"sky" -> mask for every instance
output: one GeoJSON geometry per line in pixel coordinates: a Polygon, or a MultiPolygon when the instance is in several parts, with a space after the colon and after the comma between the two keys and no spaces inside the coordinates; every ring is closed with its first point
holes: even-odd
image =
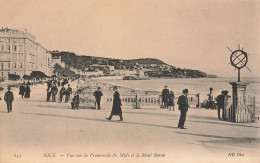
{"type": "Polygon", "coordinates": [[[249,60],[247,65],[252,71],[250,72],[245,68],[241,70],[241,77],[260,77],[258,71],[260,67],[259,61],[260,51],[260,1],[254,0],[249,1],[243,0],[130,0],[19,0],[0,0],[0,27],[22,30],[26,29],[35,36],[37,41],[49,50],[69,51],[81,55],[117,58],[122,59],[155,58],[159,59],[166,63],[176,67],[200,70],[210,74],[214,74],[222,77],[237,76],[237,71],[229,64],[231,52],[226,48],[228,47],[233,51],[238,49],[238,45],[249,54],[249,60]]]}

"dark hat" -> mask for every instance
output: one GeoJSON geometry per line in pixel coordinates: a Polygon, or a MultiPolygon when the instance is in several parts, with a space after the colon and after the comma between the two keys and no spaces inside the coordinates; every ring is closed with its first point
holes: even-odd
{"type": "Polygon", "coordinates": [[[228,95],[228,91],[226,89],[224,92],[224,95],[228,95]]]}
{"type": "Polygon", "coordinates": [[[102,89],[99,87],[97,87],[97,89],[102,89]]]}
{"type": "Polygon", "coordinates": [[[183,94],[190,92],[187,90],[189,89],[185,89],[181,92],[183,92],[183,94]]]}
{"type": "Polygon", "coordinates": [[[212,86],[209,90],[213,90],[212,86]]]}
{"type": "Polygon", "coordinates": [[[6,88],[9,90],[11,90],[11,87],[9,86],[6,88]]]}
{"type": "Polygon", "coordinates": [[[119,88],[116,86],[114,86],[113,89],[117,90],[119,88]]]}

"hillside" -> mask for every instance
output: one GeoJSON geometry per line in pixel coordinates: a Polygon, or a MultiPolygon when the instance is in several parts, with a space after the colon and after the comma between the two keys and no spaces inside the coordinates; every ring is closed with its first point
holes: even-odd
{"type": "Polygon", "coordinates": [[[182,78],[197,78],[214,77],[218,77],[214,75],[209,75],[204,72],[202,72],[198,70],[187,69],[183,69],[177,68],[171,65],[169,65],[158,59],[150,58],[144,58],[128,60],[118,59],[100,57],[88,56],[79,56],[72,52],[66,52],[52,51],[52,56],[61,56],[61,60],[69,67],[78,69],[86,71],[90,66],[91,65],[95,64],[96,65],[105,65],[114,66],[115,69],[130,69],[130,70],[135,68],[137,63],[142,66],[145,70],[145,74],[151,77],[161,77],[182,78]]]}

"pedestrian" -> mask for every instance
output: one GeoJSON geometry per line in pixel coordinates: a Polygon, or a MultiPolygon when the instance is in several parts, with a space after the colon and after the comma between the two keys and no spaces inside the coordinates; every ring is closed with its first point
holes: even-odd
{"type": "Polygon", "coordinates": [[[174,110],[175,103],[174,102],[175,96],[173,91],[170,91],[169,96],[168,102],[169,110],[171,110],[171,105],[173,108],[173,112],[174,110]]]}
{"type": "Polygon", "coordinates": [[[24,97],[25,89],[24,84],[22,84],[19,88],[19,95],[21,95],[22,99],[24,97]]]}
{"type": "Polygon", "coordinates": [[[224,97],[224,100],[223,104],[224,102],[223,113],[222,111],[223,115],[222,116],[223,120],[224,120],[228,119],[226,117],[226,115],[227,117],[226,112],[229,108],[227,108],[228,104],[228,98],[232,98],[230,97],[232,96],[228,95],[228,91],[226,89],[223,93],[224,97]]]}
{"type": "Polygon", "coordinates": [[[9,90],[11,90],[11,88],[12,87],[8,86],[8,91],[5,93],[4,98],[5,101],[7,105],[7,109],[8,113],[11,112],[12,112],[12,103],[14,100],[13,92],[9,90]]]}
{"type": "Polygon", "coordinates": [[[208,90],[210,90],[210,93],[208,95],[208,99],[207,103],[208,101],[207,109],[212,108],[210,109],[215,109],[215,106],[213,105],[215,105],[213,92],[213,88],[212,87],[208,90]]]}
{"type": "Polygon", "coordinates": [[[24,97],[26,98],[30,98],[30,91],[31,93],[30,85],[27,84],[25,88],[25,93],[24,97]]]}
{"type": "Polygon", "coordinates": [[[62,85],[62,86],[60,90],[60,102],[62,102],[63,96],[64,95],[66,95],[66,90],[63,84],[62,85]]]}
{"type": "Polygon", "coordinates": [[[187,112],[189,107],[187,95],[188,95],[188,89],[185,89],[181,92],[183,92],[183,95],[179,96],[177,104],[179,105],[180,115],[178,126],[178,128],[183,129],[187,129],[183,127],[185,126],[184,125],[186,118],[187,112]]]}
{"type": "Polygon", "coordinates": [[[114,92],[115,90],[113,97],[113,104],[111,113],[108,119],[107,117],[106,119],[111,120],[114,114],[115,115],[119,115],[120,119],[120,121],[123,121],[122,112],[121,106],[122,106],[121,102],[120,95],[117,89],[118,89],[116,85],[113,89],[114,92]]]}
{"type": "Polygon", "coordinates": [[[79,100],[79,96],[78,91],[76,91],[73,98],[71,103],[72,109],[79,109],[79,105],[80,101],[79,100]]]}
{"type": "Polygon", "coordinates": [[[72,87],[71,89],[70,84],[68,84],[68,86],[66,90],[66,95],[65,102],[68,102],[70,100],[70,96],[72,93],[72,87]]]}
{"type": "Polygon", "coordinates": [[[218,117],[218,119],[223,119],[224,118],[223,114],[224,116],[223,112],[224,114],[224,92],[226,91],[222,91],[220,95],[218,95],[216,99],[217,103],[218,117]],[[220,116],[220,112],[222,109],[222,117],[220,116]]]}
{"type": "Polygon", "coordinates": [[[50,101],[51,93],[51,88],[52,88],[50,84],[48,84],[47,88],[46,92],[47,90],[47,96],[46,101],[49,102],[50,101]]]}
{"type": "Polygon", "coordinates": [[[57,88],[56,84],[53,84],[52,88],[51,88],[52,102],[56,102],[56,96],[58,92],[58,88],[57,88]]]}
{"type": "Polygon", "coordinates": [[[98,87],[96,91],[95,90],[94,94],[96,101],[96,105],[98,106],[98,110],[102,109],[101,108],[100,106],[101,96],[103,96],[103,94],[100,87],[98,87]]]}
{"type": "Polygon", "coordinates": [[[166,85],[162,92],[162,100],[164,108],[168,108],[168,104],[169,92],[167,85],[166,85]]]}

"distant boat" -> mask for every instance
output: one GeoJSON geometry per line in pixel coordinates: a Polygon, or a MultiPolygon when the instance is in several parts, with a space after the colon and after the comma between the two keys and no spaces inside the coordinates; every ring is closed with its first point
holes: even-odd
{"type": "Polygon", "coordinates": [[[147,76],[125,76],[124,75],[123,80],[149,80],[151,79],[147,76]]]}

